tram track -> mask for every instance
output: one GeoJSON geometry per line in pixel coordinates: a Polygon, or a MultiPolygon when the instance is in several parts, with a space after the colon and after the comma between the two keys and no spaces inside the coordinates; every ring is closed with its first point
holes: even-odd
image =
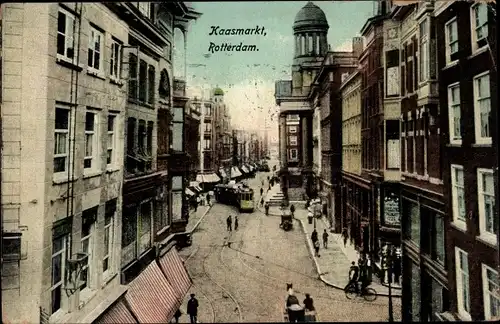
{"type": "MultiPolygon", "coordinates": [[[[212,322],[236,322],[240,323],[243,322],[241,307],[238,301],[230,291],[219,283],[210,273],[209,268],[207,265],[214,254],[218,252],[217,258],[217,262],[219,262],[229,269],[231,268],[223,261],[222,254],[225,246],[213,244],[206,247],[198,246],[189,254],[185,261],[187,264],[190,260],[191,268],[193,268],[195,262],[194,256],[198,255],[200,260],[201,265],[197,274],[191,271],[190,274],[194,281],[205,281],[202,279],[208,279],[212,284],[209,293],[206,288],[202,288],[202,284],[198,284],[194,285],[206,298],[209,302],[212,313],[212,322]]],[[[217,225],[221,222],[217,221],[217,225]]],[[[202,239],[201,241],[206,241],[202,239]]]]}
{"type": "MultiPolygon", "coordinates": [[[[280,289],[284,289],[287,282],[283,279],[272,276],[259,270],[255,268],[250,265],[242,258],[241,247],[239,249],[229,248],[237,253],[237,257],[241,264],[246,268],[257,275],[257,277],[247,275],[241,271],[238,271],[247,278],[257,282],[263,283],[265,287],[271,286],[280,289]],[[269,280],[263,280],[263,278],[267,278],[269,280]]],[[[345,299],[343,295],[337,298],[332,296],[322,296],[321,294],[317,294],[313,297],[327,300],[332,301],[338,301],[345,302],[345,299]]],[[[304,290],[310,290],[317,291],[322,287],[315,287],[308,285],[306,286],[299,284],[294,283],[295,286],[301,286],[305,288],[301,290],[295,288],[295,293],[305,294],[304,290]]],[[[256,207],[256,213],[259,221],[258,223],[259,229],[262,225],[263,221],[263,213],[256,207]]],[[[241,244],[248,233],[251,228],[247,226],[243,234],[241,244]]],[[[268,238],[266,238],[267,241],[272,241],[268,238]]],[[[262,259],[255,257],[262,262],[262,259]]],[[[309,279],[318,279],[312,277],[309,279]]],[[[293,272],[293,270],[289,270],[287,271],[293,272]]],[[[357,302],[356,300],[351,302],[357,302]]]]}

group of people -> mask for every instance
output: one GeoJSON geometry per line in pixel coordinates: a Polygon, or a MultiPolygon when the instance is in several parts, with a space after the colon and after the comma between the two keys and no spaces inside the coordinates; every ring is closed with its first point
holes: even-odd
{"type": "MultiPolygon", "coordinates": [[[[314,229],[311,235],[311,240],[313,244],[315,252],[315,256],[318,257],[320,257],[319,253],[320,245],[318,236],[318,232],[314,229]]],[[[324,231],[322,235],[323,242],[323,246],[326,250],[328,247],[328,241],[329,235],[326,229],[324,229],[324,231]]]]}
{"type": "Polygon", "coordinates": [[[196,213],[198,206],[202,206],[206,204],[209,206],[211,206],[211,197],[210,193],[205,193],[207,194],[200,194],[195,197],[197,198],[193,200],[192,203],[194,210],[196,213]]]}
{"type": "Polygon", "coordinates": [[[352,285],[355,289],[356,293],[360,292],[358,283],[361,283],[361,292],[372,283],[372,269],[373,271],[372,262],[370,256],[363,253],[360,256],[357,262],[357,264],[353,261],[349,270],[349,282],[345,288],[347,288],[352,285]]]}
{"type": "MultiPolygon", "coordinates": [[[[229,215],[226,221],[227,223],[227,229],[230,233],[232,230],[232,228],[233,220],[231,215],[229,215]]],[[[238,215],[234,216],[234,229],[237,230],[238,230],[238,215]]]]}

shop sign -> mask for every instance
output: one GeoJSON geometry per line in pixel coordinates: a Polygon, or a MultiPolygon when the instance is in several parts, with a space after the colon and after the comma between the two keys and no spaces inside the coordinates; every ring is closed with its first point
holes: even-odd
{"type": "Polygon", "coordinates": [[[400,226],[400,210],[399,197],[395,196],[390,196],[392,197],[385,197],[384,200],[384,224],[387,225],[396,226],[400,226]]]}

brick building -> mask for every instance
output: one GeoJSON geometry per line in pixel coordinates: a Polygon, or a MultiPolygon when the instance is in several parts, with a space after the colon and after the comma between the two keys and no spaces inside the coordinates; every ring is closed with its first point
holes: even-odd
{"type": "Polygon", "coordinates": [[[438,3],[434,12],[436,39],[438,46],[437,58],[439,90],[439,103],[441,112],[440,127],[443,131],[442,138],[443,173],[445,210],[446,248],[446,260],[448,285],[450,293],[449,310],[456,318],[473,321],[498,319],[500,300],[498,293],[498,207],[496,203],[493,172],[498,167],[495,149],[498,138],[497,126],[493,121],[497,120],[497,76],[496,17],[490,5],[482,3],[458,2],[438,3]]]}

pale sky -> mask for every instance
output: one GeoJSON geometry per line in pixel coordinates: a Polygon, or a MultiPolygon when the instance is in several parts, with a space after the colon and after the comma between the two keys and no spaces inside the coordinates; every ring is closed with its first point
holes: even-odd
{"type": "MultiPolygon", "coordinates": [[[[233,127],[248,129],[261,129],[266,122],[271,129],[271,137],[277,136],[277,120],[271,117],[277,110],[274,99],[274,84],[276,80],[290,78],[294,47],[292,24],[297,13],[308,1],[230,2],[207,2],[192,2],[193,7],[203,15],[193,23],[187,37],[187,81],[190,86],[220,87],[226,92],[225,101],[230,106],[233,127]],[[220,28],[246,28],[265,27],[265,35],[253,35],[223,36],[209,35],[212,30],[211,26],[220,26],[220,28]],[[218,46],[222,43],[256,45],[259,51],[255,52],[217,52],[207,55],[211,41],[218,46]]],[[[325,12],[329,25],[328,40],[333,50],[351,50],[351,38],[358,35],[366,20],[373,15],[374,5],[373,1],[314,1],[325,12]]]]}

